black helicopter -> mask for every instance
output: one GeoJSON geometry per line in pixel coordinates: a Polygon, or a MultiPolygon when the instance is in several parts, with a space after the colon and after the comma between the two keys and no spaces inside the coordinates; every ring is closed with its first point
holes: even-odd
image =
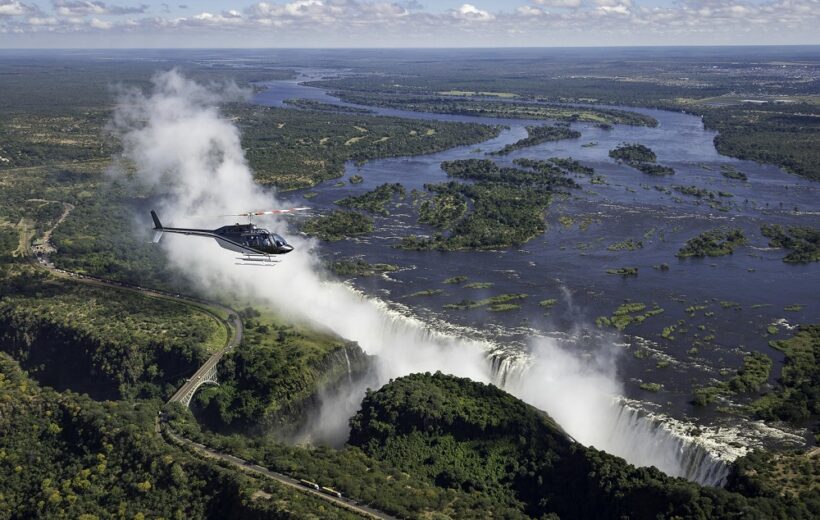
{"type": "MultiPolygon", "coordinates": [[[[252,223],[228,225],[212,230],[186,228],[164,227],[161,223],[155,211],[150,211],[154,224],[154,235],[153,242],[158,243],[165,232],[214,238],[221,247],[245,255],[239,260],[254,262],[273,262],[271,255],[279,255],[291,252],[293,248],[284,238],[277,234],[258,227],[252,223]]],[[[291,208],[286,209],[250,212],[237,215],[225,215],[229,216],[244,216],[251,219],[255,216],[278,214],[293,214],[310,208],[291,208]]]]}

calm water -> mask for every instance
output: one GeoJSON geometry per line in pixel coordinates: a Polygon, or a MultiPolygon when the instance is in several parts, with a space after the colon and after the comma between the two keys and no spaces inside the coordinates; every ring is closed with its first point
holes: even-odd
{"type": "MultiPolygon", "coordinates": [[[[619,126],[606,131],[587,124],[573,124],[583,137],[524,149],[494,160],[507,165],[517,158],[572,157],[593,168],[607,184],[591,184],[589,176],[576,176],[582,188],[551,204],[546,216],[548,231],[517,249],[486,252],[408,252],[393,248],[401,236],[432,233],[429,227],[417,225],[410,198],[390,206],[391,217],[375,217],[377,231],[367,238],[322,244],[327,256],[361,256],[369,262],[395,263],[405,269],[387,276],[358,279],[352,282],[364,291],[411,308],[419,316],[473,328],[522,349],[532,335],[562,336],[561,332],[579,327],[595,330],[594,321],[597,316],[609,316],[625,300],[660,306],[665,312],[627,330],[628,338],[608,335],[589,341],[613,341],[624,347],[619,366],[629,397],[656,401],[676,416],[695,416],[707,413],[690,405],[691,387],[719,377],[719,368],[740,366],[743,353],[758,350],[780,361],[780,354],[768,346],[767,325],[785,318],[787,325],[816,322],[820,316],[820,270],[818,264],[790,265],[782,262],[785,251],[770,249],[759,230],[761,223],[820,226],[820,185],[786,173],[776,167],[720,156],[713,146],[714,133],[704,129],[700,117],[666,111],[624,108],[656,117],[658,128],[619,126]],[[688,238],[719,225],[743,228],[750,244],[723,258],[677,259],[674,254],[688,238]],[[622,142],[640,142],[655,150],[660,164],[675,167],[676,175],[662,178],[648,176],[611,160],[607,152],[622,142]],[[475,300],[503,293],[529,294],[519,310],[495,314],[482,309],[449,312],[441,306],[467,298],[475,300]],[[695,197],[658,190],[676,185],[692,185],[734,195],[719,200],[728,211],[718,211],[695,197]],[[470,282],[491,282],[490,289],[470,289],[442,283],[445,278],[466,275],[470,282]],[[634,251],[610,252],[607,246],[626,239],[641,240],[644,248],[634,251]],[[727,164],[748,175],[748,182],[726,179],[719,170],[727,164]],[[606,274],[606,268],[638,267],[640,276],[627,278],[606,274]],[[663,382],[665,391],[655,394],[638,389],[639,382],[663,382]],[[433,297],[408,296],[423,289],[442,289],[443,293],[433,297]],[[537,303],[552,297],[559,302],[547,311],[537,303]],[[655,354],[640,358],[638,343],[650,347],[655,354]],[[663,328],[677,325],[669,340],[660,336],[663,328]],[[660,359],[670,359],[668,368],[655,368],[660,359]],[[573,218],[570,226],[558,221],[561,215],[573,218]],[[652,268],[663,262],[669,265],[668,272],[652,268]],[[798,311],[783,310],[794,303],[804,306],[798,311]]],[[[297,202],[306,191],[318,193],[308,204],[320,211],[335,209],[334,200],[363,193],[383,183],[401,182],[409,191],[447,179],[439,164],[447,160],[477,158],[526,136],[525,126],[545,121],[506,120],[372,108],[377,114],[413,118],[509,125],[499,137],[480,144],[417,157],[375,160],[360,167],[348,163],[342,187],[337,180],[287,194],[297,202]],[[345,181],[352,174],[364,176],[364,182],[354,186],[345,181]]],[[[304,70],[299,80],[270,82],[254,102],[279,107],[284,99],[303,98],[345,105],[322,90],[305,86],[300,82],[337,73],[323,70],[304,70]]],[[[781,325],[777,337],[787,337],[787,326],[781,325]]]]}

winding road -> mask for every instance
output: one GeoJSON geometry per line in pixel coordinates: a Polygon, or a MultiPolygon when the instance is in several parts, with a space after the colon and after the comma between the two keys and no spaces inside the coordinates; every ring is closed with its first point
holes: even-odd
{"type": "MultiPolygon", "coordinates": [[[[236,311],[220,303],[119,282],[111,281],[68,271],[58,268],[50,261],[49,255],[57,250],[50,241],[53,231],[70,213],[75,207],[64,202],[65,211],[52,227],[44,233],[41,243],[34,250],[28,241],[23,254],[32,260],[32,264],[46,270],[56,277],[92,286],[136,293],[147,297],[170,300],[193,307],[202,312],[206,312],[222,323],[226,328],[228,333],[225,345],[210,356],[204,363],[175,393],[167,403],[184,402],[185,397],[195,390],[199,383],[219,362],[225,354],[241,343],[244,331],[243,324],[236,311]],[[217,312],[223,312],[228,316],[228,320],[223,319],[217,312]]],[[[161,411],[155,421],[155,431],[167,441],[179,446],[186,446],[201,458],[220,461],[229,464],[238,470],[258,478],[265,478],[325,501],[338,507],[366,518],[385,520],[398,520],[393,516],[346,498],[339,498],[301,484],[298,480],[287,475],[273,471],[229,454],[220,452],[181,436],[168,428],[161,411]]],[[[60,202],[42,200],[42,202],[60,202]]]]}

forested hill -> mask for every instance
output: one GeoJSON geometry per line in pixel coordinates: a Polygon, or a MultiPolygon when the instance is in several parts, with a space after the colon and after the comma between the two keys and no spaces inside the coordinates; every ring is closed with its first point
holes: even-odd
{"type": "Polygon", "coordinates": [[[343,510],[328,508],[323,501],[283,487],[252,480],[238,472],[199,460],[165,443],[153,429],[159,402],[97,402],[70,392],[59,393],[40,386],[25,375],[10,357],[0,352],[0,509],[0,519],[63,518],[92,520],[118,518],[216,519],[351,518],[343,510]]]}
{"type": "Polygon", "coordinates": [[[724,490],[700,486],[683,479],[669,477],[654,468],[636,468],[617,457],[574,443],[543,413],[495,387],[445,375],[414,374],[396,380],[377,391],[368,393],[358,414],[352,418],[350,443],[360,447],[372,457],[383,460],[415,477],[441,486],[489,495],[498,503],[531,517],[593,518],[812,518],[807,504],[778,497],[750,498],[724,490]]]}

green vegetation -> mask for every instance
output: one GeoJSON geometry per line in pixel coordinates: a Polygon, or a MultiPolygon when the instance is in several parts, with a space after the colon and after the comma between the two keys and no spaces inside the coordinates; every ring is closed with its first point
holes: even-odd
{"type": "Polygon", "coordinates": [[[606,270],[606,274],[619,275],[624,277],[637,276],[638,274],[638,267],[621,267],[619,268],[610,268],[606,270]]]}
{"type": "Polygon", "coordinates": [[[350,176],[349,180],[350,184],[361,184],[364,180],[362,176],[357,174],[355,174],[350,176]]]}
{"type": "Polygon", "coordinates": [[[806,505],[773,496],[746,498],[739,494],[667,477],[654,468],[635,468],[616,457],[572,443],[548,416],[495,387],[440,374],[414,374],[396,380],[375,392],[368,392],[357,415],[351,421],[350,444],[360,447],[371,458],[388,463],[424,483],[488,497],[495,506],[477,516],[547,518],[694,517],[725,518],[745,515],[744,511],[777,518],[807,518],[811,515],[806,505]]]}
{"type": "Polygon", "coordinates": [[[738,170],[734,167],[729,165],[722,165],[720,170],[722,175],[727,178],[735,180],[747,181],[748,179],[746,174],[738,170]]]}
{"type": "Polygon", "coordinates": [[[449,284],[460,284],[470,279],[466,276],[462,275],[459,275],[445,279],[442,283],[449,284]]]}
{"type": "MultiPolygon", "coordinates": [[[[356,104],[394,108],[404,110],[487,117],[556,120],[567,122],[580,122],[635,125],[640,126],[656,126],[657,122],[654,118],[637,113],[613,109],[578,107],[515,102],[505,102],[486,100],[472,100],[450,96],[422,96],[406,94],[397,95],[369,92],[363,93],[346,90],[331,93],[346,102],[356,104]]],[[[310,84],[322,86],[335,86],[335,82],[318,81],[310,84]]]]}
{"type": "Polygon", "coordinates": [[[742,366],[732,378],[725,382],[721,382],[715,385],[695,389],[693,403],[699,406],[704,406],[712,402],[720,395],[731,395],[745,393],[755,393],[759,391],[762,385],[768,381],[773,364],[771,358],[761,353],[755,352],[744,357],[742,366]]]}
{"type": "Polygon", "coordinates": [[[617,161],[625,163],[634,168],[646,174],[654,176],[662,176],[674,174],[674,169],[668,167],[655,164],[657,158],[654,152],[649,148],[644,145],[636,143],[631,144],[623,143],[609,151],[609,156],[617,161]]]}
{"type": "Polygon", "coordinates": [[[222,431],[262,431],[280,434],[289,433],[307,416],[307,408],[313,405],[312,399],[317,392],[334,387],[341,381],[347,382],[349,361],[352,375],[360,374],[367,369],[367,358],[358,346],[344,341],[336,337],[304,327],[285,323],[273,317],[262,315],[250,307],[239,313],[245,326],[245,335],[241,346],[229,354],[219,365],[219,386],[202,388],[195,397],[199,418],[209,427],[222,431]]]}
{"type": "Polygon", "coordinates": [[[419,222],[441,229],[447,229],[453,227],[464,215],[467,211],[468,206],[466,201],[460,194],[443,191],[435,192],[433,200],[423,200],[419,207],[419,222]]]}
{"type": "MultiPolygon", "coordinates": [[[[421,61],[409,58],[382,65],[383,74],[320,81],[321,85],[347,93],[365,102],[378,95],[392,106],[427,111],[435,104],[440,111],[485,115],[496,107],[480,102],[457,108],[424,95],[439,92],[492,89],[521,99],[565,103],[603,104],[650,107],[681,111],[702,116],[706,127],[718,132],[714,142],[721,153],[737,157],[776,164],[807,178],[820,178],[817,142],[820,124],[816,84],[804,76],[805,59],[785,48],[781,51],[768,51],[762,66],[760,56],[740,55],[733,49],[718,53],[682,51],[637,59],[627,50],[609,50],[605,58],[598,55],[581,56],[570,51],[554,56],[518,56],[500,60],[496,57],[479,58],[454,66],[451,55],[421,61]],[[744,104],[739,92],[754,92],[754,97],[766,103],[744,104]]],[[[509,115],[510,107],[499,106],[499,115],[509,115]]],[[[560,107],[566,114],[578,108],[560,107]]],[[[524,106],[514,109],[525,113],[524,106]]]]}
{"type": "Polygon", "coordinates": [[[467,299],[461,301],[457,303],[444,305],[444,309],[469,310],[483,307],[487,307],[489,311],[496,312],[501,312],[517,309],[521,306],[513,302],[527,298],[528,294],[504,294],[490,297],[476,301],[467,299]]]}
{"type": "Polygon", "coordinates": [[[404,187],[399,183],[390,184],[386,183],[377,187],[373,190],[358,196],[349,196],[337,201],[336,204],[344,207],[363,210],[385,216],[389,215],[386,206],[396,195],[400,198],[404,198],[406,193],[404,187]]]}
{"type": "Polygon", "coordinates": [[[293,107],[309,110],[324,112],[339,112],[355,114],[372,114],[374,111],[370,109],[364,108],[340,105],[321,102],[316,100],[300,98],[286,99],[284,103],[293,107]]]}
{"type": "Polygon", "coordinates": [[[415,297],[424,296],[422,297],[431,296],[435,296],[443,294],[443,290],[439,289],[426,289],[409,294],[407,297],[415,297]]]}
{"type": "Polygon", "coordinates": [[[632,239],[627,239],[627,240],[619,242],[614,243],[608,246],[606,250],[613,251],[632,251],[643,248],[643,244],[642,241],[636,241],[632,239]]]}
{"type": "Polygon", "coordinates": [[[552,298],[554,299],[546,299],[539,302],[539,306],[546,308],[550,308],[554,306],[557,302],[557,299],[552,298]]]}
{"type": "Polygon", "coordinates": [[[647,305],[640,302],[623,303],[614,310],[611,317],[602,316],[597,318],[596,323],[597,327],[611,326],[622,332],[629,324],[638,324],[642,323],[649,318],[663,313],[664,309],[654,304],[652,309],[645,312],[647,305]]]}
{"type": "Polygon", "coordinates": [[[715,145],[720,153],[734,157],[776,164],[798,175],[820,181],[820,150],[817,145],[820,134],[820,106],[812,103],[802,103],[782,104],[770,103],[766,105],[722,107],[703,111],[705,127],[717,130],[719,134],[715,137],[715,145]]]}
{"type": "Polygon", "coordinates": [[[327,241],[334,241],[346,238],[365,235],[371,233],[374,228],[372,218],[357,212],[351,211],[347,211],[335,210],[329,214],[312,218],[306,221],[302,225],[302,230],[306,233],[327,241]]]}
{"type": "Polygon", "coordinates": [[[471,283],[466,284],[462,287],[469,289],[485,289],[490,288],[494,286],[494,283],[490,282],[473,282],[471,283]]]}
{"type": "Polygon", "coordinates": [[[336,260],[330,263],[329,268],[335,274],[341,276],[372,276],[378,274],[389,272],[394,272],[400,269],[397,265],[382,263],[371,264],[360,258],[348,259],[336,260]]]}
{"type": "Polygon", "coordinates": [[[553,157],[548,160],[558,167],[570,172],[575,173],[589,175],[594,174],[594,168],[582,165],[580,162],[569,157],[565,158],[553,157]]]}
{"type": "Polygon", "coordinates": [[[820,459],[817,455],[798,451],[792,452],[765,452],[756,450],[735,461],[727,483],[727,489],[752,497],[782,497],[803,504],[816,515],[820,508],[819,490],[820,459]]]}
{"type": "Polygon", "coordinates": [[[791,338],[770,342],[771,346],[785,354],[785,361],[778,380],[780,386],[752,404],[751,409],[755,417],[767,420],[778,419],[798,424],[810,419],[815,433],[819,432],[818,417],[820,413],[820,365],[817,361],[820,357],[820,325],[802,325],[791,338]]]}
{"type": "Polygon", "coordinates": [[[663,388],[663,385],[658,383],[642,383],[638,386],[643,390],[654,393],[660,392],[663,388]]]}
{"type": "Polygon", "coordinates": [[[345,162],[352,161],[360,163],[370,159],[430,153],[461,145],[478,143],[497,135],[500,129],[483,125],[412,120],[361,115],[237,105],[231,107],[230,114],[237,118],[242,135],[242,145],[258,182],[288,189],[308,187],[343,175],[345,162]]]}
{"type": "Polygon", "coordinates": [[[714,257],[732,254],[736,248],[746,243],[746,239],[742,230],[735,228],[728,228],[723,227],[704,232],[697,236],[688,240],[680,250],[675,255],[680,258],[691,257],[702,257],[707,256],[714,257]]]}
{"type": "Polygon", "coordinates": [[[622,143],[614,149],[609,151],[609,157],[610,157],[618,161],[629,163],[640,163],[647,162],[652,163],[656,162],[657,158],[656,154],[647,146],[637,143],[630,144],[622,143]]]}
{"type": "Polygon", "coordinates": [[[764,224],[761,228],[762,234],[770,240],[769,247],[778,247],[790,250],[789,254],[782,260],[787,263],[807,263],[816,261],[820,261],[820,229],[804,226],[790,226],[786,228],[782,226],[774,224],[764,224]]]}
{"type": "Polygon", "coordinates": [[[571,129],[566,126],[556,126],[544,125],[542,126],[527,126],[528,137],[521,139],[515,143],[509,144],[497,151],[489,153],[492,155],[506,155],[514,151],[548,142],[569,139],[576,139],[581,137],[581,133],[571,129]]]}
{"type": "Polygon", "coordinates": [[[0,302],[0,349],[12,355],[42,383],[57,388],[86,392],[97,399],[148,396],[170,397],[183,375],[192,372],[208,355],[208,350],[222,348],[227,338],[227,331],[218,319],[205,309],[121,291],[112,298],[112,289],[90,287],[69,282],[51,280],[29,269],[3,281],[0,302]]]}
{"type": "Polygon", "coordinates": [[[714,200],[717,196],[714,192],[692,185],[688,186],[674,185],[673,184],[672,189],[682,194],[687,195],[693,196],[699,198],[708,198],[714,200]]]}
{"type": "MultiPolygon", "coordinates": [[[[170,410],[173,428],[184,433],[186,437],[214,447],[220,451],[232,453],[269,468],[340,490],[346,496],[401,518],[417,519],[434,518],[440,515],[451,518],[478,518],[494,513],[502,516],[509,511],[485,494],[465,491],[428,482],[397,469],[389,463],[371,458],[358,447],[347,445],[340,449],[324,447],[308,448],[275,442],[264,436],[221,435],[202,429],[187,410],[175,407],[170,410]]],[[[306,513],[296,518],[311,517],[306,513]]],[[[524,518],[519,514],[510,518],[524,518]]]]}
{"type": "Polygon", "coordinates": [[[310,516],[323,519],[353,518],[344,511],[329,507],[325,502],[280,485],[251,479],[236,471],[222,468],[211,462],[201,461],[165,443],[153,429],[159,406],[155,401],[108,401],[101,403],[71,392],[59,392],[38,386],[5,353],[0,354],[0,480],[3,484],[0,499],[0,516],[7,518],[76,518],[86,520],[101,518],[224,518],[234,516],[245,518],[281,518],[310,516]],[[268,499],[251,499],[258,490],[268,499]]]}
{"type": "Polygon", "coordinates": [[[433,200],[422,203],[419,220],[435,225],[439,231],[432,238],[405,237],[398,247],[406,249],[426,250],[485,249],[507,247],[526,242],[545,230],[544,213],[553,193],[560,188],[577,187],[576,183],[563,175],[559,169],[547,161],[516,160],[517,165],[538,170],[534,171],[500,167],[490,160],[469,159],[441,163],[442,167],[450,177],[468,180],[470,184],[452,181],[447,183],[427,185],[427,189],[436,195],[433,200]]]}

